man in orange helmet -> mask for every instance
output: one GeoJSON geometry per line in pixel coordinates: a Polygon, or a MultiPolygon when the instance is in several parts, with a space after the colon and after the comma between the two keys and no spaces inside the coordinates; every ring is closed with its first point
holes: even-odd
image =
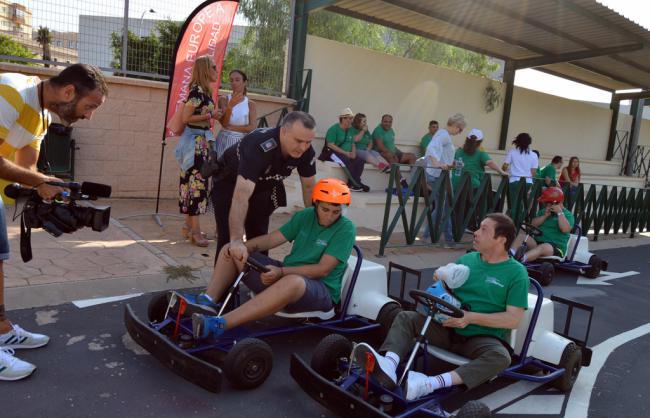
{"type": "MultiPolygon", "coordinates": [[[[533,261],[541,257],[554,256],[564,257],[567,250],[567,246],[570,236],[570,232],[574,225],[574,216],[569,210],[563,207],[564,195],[561,189],[557,187],[548,187],[542,193],[538,200],[543,207],[540,208],[535,217],[531,220],[531,224],[541,230],[542,235],[535,237],[529,237],[527,242],[529,250],[525,253],[520,261],[524,262],[533,261]]],[[[521,244],[523,237],[520,237],[513,248],[517,249],[521,244]]]]}
{"type": "Polygon", "coordinates": [[[295,213],[289,221],[277,230],[265,235],[254,238],[245,242],[246,252],[242,261],[230,254],[230,244],[226,244],[219,254],[211,281],[205,293],[194,295],[182,294],[193,314],[193,330],[196,338],[205,338],[210,335],[219,336],[226,330],[283,310],[290,312],[327,311],[340,302],[342,279],[356,236],[354,223],[342,214],[343,209],[352,202],[349,187],[341,180],[329,178],[320,180],[314,187],[312,194],[313,206],[295,213]],[[220,300],[242,270],[249,256],[270,269],[265,274],[250,270],[242,280],[256,295],[253,299],[221,317],[216,316],[219,305],[214,302],[220,300]],[[259,253],[282,245],[288,241],[294,242],[291,251],[281,262],[259,253]]]}

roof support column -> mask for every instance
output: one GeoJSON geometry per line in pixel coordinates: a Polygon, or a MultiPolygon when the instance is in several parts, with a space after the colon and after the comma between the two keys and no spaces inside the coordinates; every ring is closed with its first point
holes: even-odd
{"type": "Polygon", "coordinates": [[[633,117],[628,145],[626,166],[625,171],[625,176],[632,176],[633,174],[639,135],[640,130],[645,99],[633,99],[630,113],[633,117]]]}
{"type": "Polygon", "coordinates": [[[499,143],[499,150],[505,150],[506,146],[511,109],[514,87],[515,66],[512,61],[506,61],[503,76],[503,81],[506,85],[506,90],[505,94],[503,111],[499,143]]]}
{"type": "Polygon", "coordinates": [[[293,13],[292,33],[289,70],[289,97],[297,100],[301,100],[302,75],[302,71],[304,67],[304,59],[305,55],[308,19],[308,12],[305,6],[306,0],[295,0],[293,13]]]}
{"type": "Polygon", "coordinates": [[[610,108],[612,111],[610,126],[608,146],[607,150],[606,159],[607,161],[611,161],[613,158],[614,151],[616,144],[616,139],[618,118],[620,107],[620,100],[615,99],[613,94],[610,104],[610,108]]]}

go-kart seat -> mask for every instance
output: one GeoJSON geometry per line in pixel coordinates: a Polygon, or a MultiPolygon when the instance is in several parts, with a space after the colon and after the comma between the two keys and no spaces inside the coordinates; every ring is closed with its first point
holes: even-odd
{"type": "MultiPolygon", "coordinates": [[[[529,309],[526,310],[522,319],[519,325],[516,329],[510,331],[507,339],[509,344],[513,349],[515,354],[521,353],[524,341],[527,331],[532,319],[533,309],[537,300],[537,295],[529,293],[528,296],[528,305],[529,309]]],[[[468,363],[470,359],[444,349],[431,345],[427,345],[427,350],[429,354],[448,363],[460,366],[468,363]]],[[[548,299],[544,299],[542,304],[551,304],[552,302],[548,299]]],[[[533,339],[535,338],[535,334],[533,334],[533,339]]]]}

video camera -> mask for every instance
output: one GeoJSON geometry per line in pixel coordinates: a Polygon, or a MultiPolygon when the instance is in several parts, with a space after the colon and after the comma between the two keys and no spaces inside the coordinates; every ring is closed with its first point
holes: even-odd
{"type": "Polygon", "coordinates": [[[87,201],[110,197],[111,193],[111,186],[97,183],[86,182],[82,183],[72,182],[47,182],[51,185],[69,189],[61,198],[47,202],[42,199],[34,188],[25,188],[18,184],[11,184],[5,187],[5,195],[16,200],[16,211],[22,204],[21,217],[21,255],[24,262],[31,260],[31,228],[42,228],[53,236],[58,237],[64,233],[71,233],[84,227],[90,227],[95,231],[102,232],[108,227],[110,219],[110,206],[102,206],[98,207],[77,205],[75,201],[87,201]]]}

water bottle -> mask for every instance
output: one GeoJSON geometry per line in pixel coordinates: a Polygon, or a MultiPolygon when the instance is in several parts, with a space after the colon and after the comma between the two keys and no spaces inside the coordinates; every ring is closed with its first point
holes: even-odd
{"type": "Polygon", "coordinates": [[[459,159],[455,159],[455,164],[454,175],[457,176],[461,176],[464,166],[464,162],[462,159],[458,158],[459,159]]]}

